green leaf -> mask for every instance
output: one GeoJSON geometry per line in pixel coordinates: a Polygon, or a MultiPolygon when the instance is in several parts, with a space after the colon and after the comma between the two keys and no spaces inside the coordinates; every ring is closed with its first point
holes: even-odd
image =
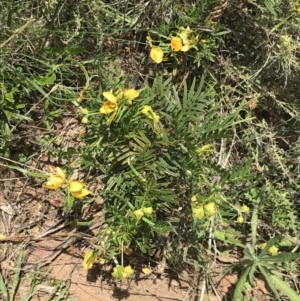
{"type": "Polygon", "coordinates": [[[9,299],[8,292],[6,286],[4,282],[4,280],[1,273],[0,274],[0,290],[2,294],[2,296],[4,300],[4,301],[8,301],[9,299]]]}
{"type": "Polygon", "coordinates": [[[257,266],[256,264],[252,264],[251,268],[249,272],[249,281],[252,287],[256,286],[255,285],[254,280],[254,274],[256,270],[257,266]]]}
{"type": "Polygon", "coordinates": [[[282,280],[278,277],[275,275],[270,275],[271,280],[272,280],[277,287],[292,301],[299,301],[299,297],[298,293],[293,290],[289,285],[289,284],[282,280]]]}
{"type": "Polygon", "coordinates": [[[48,175],[44,173],[33,172],[26,169],[22,168],[18,166],[7,165],[6,167],[17,170],[25,175],[27,175],[33,177],[40,178],[44,179],[48,177],[48,175]]]}
{"type": "Polygon", "coordinates": [[[236,301],[240,301],[244,300],[244,298],[242,292],[243,292],[246,281],[251,268],[251,266],[248,266],[243,274],[240,278],[236,285],[236,287],[234,293],[233,300],[236,301]]]}
{"type": "Polygon", "coordinates": [[[34,78],[34,80],[37,84],[41,86],[46,85],[50,85],[54,84],[54,83],[56,80],[56,75],[53,73],[49,74],[45,75],[47,76],[43,76],[36,78],[34,78]]]}
{"type": "Polygon", "coordinates": [[[278,293],[270,277],[270,273],[267,269],[260,265],[258,265],[258,268],[263,275],[269,286],[278,301],[281,301],[280,295],[278,293]]]}
{"type": "Polygon", "coordinates": [[[11,92],[7,93],[4,94],[6,100],[12,103],[14,103],[15,102],[13,93],[11,92]]]}
{"type": "Polygon", "coordinates": [[[148,224],[152,227],[156,225],[151,221],[145,217],[142,217],[142,220],[148,224]]]}
{"type": "Polygon", "coordinates": [[[271,247],[278,241],[279,241],[280,237],[281,236],[275,236],[275,237],[268,241],[265,247],[259,255],[258,257],[260,261],[264,256],[265,256],[270,248],[271,247]]]}
{"type": "Polygon", "coordinates": [[[223,241],[227,243],[233,244],[240,247],[245,248],[245,245],[240,241],[236,239],[229,235],[226,235],[226,233],[216,230],[214,232],[214,237],[219,240],[223,241]]]}
{"type": "Polygon", "coordinates": [[[20,252],[18,257],[17,262],[13,279],[13,282],[10,294],[10,299],[13,300],[14,300],[15,295],[20,281],[21,267],[22,261],[23,263],[23,258],[25,246],[25,244],[22,244],[20,248],[20,252]]]}
{"type": "Polygon", "coordinates": [[[300,254],[293,253],[289,252],[283,252],[279,254],[274,256],[268,256],[260,258],[260,261],[264,261],[277,263],[291,261],[300,258],[300,254]]]}

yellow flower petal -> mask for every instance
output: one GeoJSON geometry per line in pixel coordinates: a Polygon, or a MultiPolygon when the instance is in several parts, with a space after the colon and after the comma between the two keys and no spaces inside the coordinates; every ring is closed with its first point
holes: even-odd
{"type": "Polygon", "coordinates": [[[116,111],[117,107],[117,103],[113,101],[107,100],[102,106],[100,109],[100,111],[101,113],[106,115],[111,113],[115,111],[116,111]]]}
{"type": "Polygon", "coordinates": [[[164,54],[161,48],[157,46],[153,46],[150,51],[150,56],[153,61],[158,64],[162,62],[164,54]]]}
{"type": "Polygon", "coordinates": [[[124,269],[122,269],[123,267],[119,265],[113,268],[112,277],[119,279],[123,279],[122,270],[124,269]]]}
{"type": "Polygon", "coordinates": [[[244,221],[244,220],[243,216],[239,216],[237,219],[237,223],[243,223],[244,221]]]}
{"type": "Polygon", "coordinates": [[[182,52],[186,52],[190,49],[190,45],[189,44],[185,44],[187,45],[184,45],[181,49],[182,52]]]}
{"type": "Polygon", "coordinates": [[[81,108],[81,113],[87,115],[89,112],[87,108],[81,108]]]}
{"type": "Polygon", "coordinates": [[[79,181],[71,181],[69,184],[69,189],[71,193],[73,192],[77,192],[83,189],[85,185],[84,184],[83,182],[78,180],[79,181]]]}
{"type": "Polygon", "coordinates": [[[84,188],[85,184],[81,181],[77,180],[78,181],[70,181],[69,186],[69,190],[73,197],[80,199],[81,199],[90,194],[90,193],[91,192],[84,188]]]}
{"type": "Polygon", "coordinates": [[[109,123],[111,123],[115,117],[117,112],[117,109],[115,109],[115,110],[111,116],[109,117],[108,122],[109,123]]]}
{"type": "Polygon", "coordinates": [[[181,50],[183,45],[182,46],[182,41],[180,37],[172,37],[171,42],[171,46],[172,50],[176,52],[181,50]]]}
{"type": "Polygon", "coordinates": [[[192,213],[193,217],[200,220],[204,218],[205,214],[204,216],[204,211],[203,206],[201,206],[197,208],[195,207],[192,208],[192,213]]]}
{"type": "Polygon", "coordinates": [[[124,94],[122,90],[122,89],[119,88],[116,93],[116,96],[117,100],[121,100],[123,98],[124,94]]]}
{"type": "Polygon", "coordinates": [[[96,262],[97,256],[93,256],[94,252],[92,250],[88,250],[90,251],[85,252],[83,262],[82,264],[84,268],[88,270],[89,269],[93,266],[94,262],[96,262]]]}
{"type": "Polygon", "coordinates": [[[102,93],[106,100],[107,99],[109,101],[116,103],[117,103],[117,99],[118,100],[116,96],[114,96],[112,92],[104,92],[102,93]]]}
{"type": "Polygon", "coordinates": [[[56,166],[57,175],[63,179],[64,181],[66,178],[65,173],[64,172],[61,168],[57,167],[56,166]]]}
{"type": "Polygon", "coordinates": [[[153,212],[153,208],[151,207],[145,207],[144,209],[143,207],[143,212],[148,215],[151,215],[153,212]]]}
{"type": "Polygon", "coordinates": [[[250,211],[250,208],[248,206],[244,205],[242,206],[240,207],[242,208],[240,208],[242,212],[245,212],[246,213],[250,211]]]}
{"type": "Polygon", "coordinates": [[[86,189],[81,189],[80,191],[76,192],[72,192],[70,193],[74,196],[73,197],[80,199],[82,199],[86,196],[90,194],[90,193],[91,192],[86,189]]]}
{"type": "Polygon", "coordinates": [[[87,117],[85,116],[81,119],[81,123],[85,124],[89,123],[89,121],[87,117]]]}
{"type": "Polygon", "coordinates": [[[263,250],[265,247],[267,243],[265,242],[260,245],[260,249],[263,250]]]}
{"type": "Polygon", "coordinates": [[[141,112],[149,119],[153,119],[155,122],[159,122],[160,118],[158,114],[157,114],[153,111],[151,106],[145,105],[142,110],[141,112]]]}
{"type": "Polygon", "coordinates": [[[160,119],[160,116],[154,112],[152,112],[153,114],[153,118],[156,123],[158,123],[160,119]]]}
{"type": "Polygon", "coordinates": [[[211,202],[207,204],[204,207],[204,209],[205,215],[209,217],[215,215],[216,213],[216,206],[214,202],[211,202]]]}
{"type": "Polygon", "coordinates": [[[59,172],[62,172],[63,174],[60,174],[64,177],[63,178],[57,174],[58,175],[50,175],[47,180],[47,182],[42,186],[49,189],[54,189],[54,190],[59,188],[63,186],[65,182],[65,176],[64,174],[61,169],[59,172]]]}
{"type": "Polygon", "coordinates": [[[273,245],[268,251],[271,256],[279,255],[278,254],[279,248],[273,245]]]}
{"type": "Polygon", "coordinates": [[[151,118],[151,115],[149,113],[150,109],[152,112],[152,110],[151,106],[145,105],[142,110],[141,112],[146,116],[146,117],[151,118]]]}
{"type": "Polygon", "coordinates": [[[197,200],[197,196],[195,194],[193,197],[192,195],[191,202],[196,202],[197,200]]]}
{"type": "Polygon", "coordinates": [[[137,220],[140,220],[144,215],[144,211],[143,213],[142,209],[137,209],[139,210],[136,210],[133,212],[137,220]]]}
{"type": "Polygon", "coordinates": [[[185,31],[182,32],[178,34],[182,40],[183,45],[185,45],[189,43],[188,36],[187,32],[185,31]]]}
{"type": "Polygon", "coordinates": [[[142,272],[146,275],[148,275],[152,273],[151,269],[147,268],[142,268],[142,272]]]}
{"type": "Polygon", "coordinates": [[[134,89],[128,89],[124,91],[123,95],[126,99],[128,104],[132,104],[132,101],[138,97],[139,96],[139,92],[134,89]]]}
{"type": "Polygon", "coordinates": [[[130,265],[128,266],[127,266],[123,268],[123,272],[124,278],[127,278],[132,276],[134,272],[134,271],[130,265]]]}
{"type": "Polygon", "coordinates": [[[114,278],[121,279],[128,278],[133,275],[134,271],[130,265],[125,267],[119,265],[116,267],[114,267],[112,275],[114,278]]]}
{"type": "Polygon", "coordinates": [[[55,185],[54,186],[52,182],[47,181],[44,185],[43,183],[43,187],[49,189],[53,189],[54,190],[60,188],[60,186],[55,185]]]}

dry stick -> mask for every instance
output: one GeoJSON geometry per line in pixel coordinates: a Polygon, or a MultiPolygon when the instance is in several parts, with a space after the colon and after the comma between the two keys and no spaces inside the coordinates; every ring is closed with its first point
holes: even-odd
{"type": "Polygon", "coordinates": [[[35,20],[33,17],[29,17],[31,18],[23,25],[19,28],[15,30],[14,34],[12,35],[5,41],[1,44],[0,45],[0,49],[4,47],[5,46],[19,34],[35,20]]]}
{"type": "MultiPolygon", "coordinates": [[[[26,165],[26,164],[15,161],[8,158],[7,158],[0,156],[0,159],[13,163],[17,165],[19,165],[23,167],[24,168],[25,168],[37,171],[38,172],[45,174],[45,172],[42,172],[44,171],[38,169],[31,166],[26,165]]],[[[0,166],[7,167],[5,168],[10,168],[10,166],[0,163],[0,166]]],[[[0,181],[2,181],[5,179],[0,179],[0,181]]],[[[21,178],[16,178],[19,179],[21,178]]]]}

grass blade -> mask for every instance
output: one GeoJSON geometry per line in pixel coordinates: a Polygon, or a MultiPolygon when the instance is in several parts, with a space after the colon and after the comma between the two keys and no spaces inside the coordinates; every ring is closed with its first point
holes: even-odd
{"type": "Polygon", "coordinates": [[[2,294],[3,299],[4,301],[8,301],[9,299],[8,292],[6,286],[4,282],[4,280],[1,273],[0,274],[0,290],[2,294]]]}
{"type": "Polygon", "coordinates": [[[262,266],[258,265],[258,267],[260,271],[263,275],[271,290],[274,294],[277,300],[280,301],[281,301],[281,300],[280,296],[275,287],[270,277],[270,272],[262,266]]]}
{"type": "Polygon", "coordinates": [[[25,247],[24,243],[20,248],[20,252],[17,261],[17,267],[16,267],[13,279],[13,283],[10,295],[11,295],[11,300],[14,300],[17,289],[20,281],[20,277],[21,269],[20,269],[23,259],[24,251],[25,247]]]}
{"type": "Polygon", "coordinates": [[[299,301],[299,295],[290,287],[288,283],[285,282],[275,275],[270,275],[270,277],[277,287],[292,301],[299,301]]]}
{"type": "Polygon", "coordinates": [[[244,273],[239,280],[236,286],[234,293],[233,300],[236,301],[241,301],[243,300],[243,296],[242,291],[243,293],[245,282],[246,284],[247,277],[250,271],[251,267],[252,266],[248,266],[244,273]]]}

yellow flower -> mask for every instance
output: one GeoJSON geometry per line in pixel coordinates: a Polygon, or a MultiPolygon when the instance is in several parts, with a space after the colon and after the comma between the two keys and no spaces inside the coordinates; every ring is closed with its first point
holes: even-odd
{"type": "Polygon", "coordinates": [[[268,251],[271,256],[279,255],[278,254],[279,248],[273,245],[268,251]]]}
{"type": "Polygon", "coordinates": [[[181,30],[180,34],[179,32],[178,35],[180,37],[172,37],[171,42],[171,48],[176,52],[180,51],[185,52],[187,52],[189,49],[190,51],[191,46],[195,41],[199,37],[197,37],[193,40],[189,39],[189,35],[193,32],[188,26],[186,29],[182,27],[181,30]]]}
{"type": "Polygon", "coordinates": [[[143,212],[148,215],[151,215],[153,212],[153,208],[151,207],[145,207],[144,209],[143,207],[143,212]]]}
{"type": "Polygon", "coordinates": [[[267,243],[265,242],[260,245],[260,249],[263,250],[265,247],[267,243]]]}
{"type": "Polygon", "coordinates": [[[186,52],[191,48],[190,41],[189,39],[188,41],[188,36],[187,32],[183,32],[178,35],[181,37],[183,46],[182,47],[180,50],[184,52],[186,52]]]}
{"type": "Polygon", "coordinates": [[[205,145],[204,145],[198,148],[196,151],[200,156],[205,156],[207,154],[213,153],[214,151],[214,149],[210,146],[212,145],[207,144],[205,145]]]}
{"type": "Polygon", "coordinates": [[[127,278],[131,277],[133,275],[134,271],[130,265],[125,267],[119,265],[116,267],[114,267],[112,275],[113,277],[121,280],[127,278]]]}
{"type": "Polygon", "coordinates": [[[124,98],[126,99],[127,103],[131,105],[133,100],[137,98],[139,96],[139,92],[134,89],[130,88],[132,89],[126,89],[123,93],[124,98]]]}
{"type": "Polygon", "coordinates": [[[101,113],[106,115],[111,113],[117,110],[117,102],[112,101],[108,100],[107,100],[100,109],[100,111],[101,113]]]}
{"type": "Polygon", "coordinates": [[[164,54],[162,49],[160,47],[156,46],[152,46],[151,50],[150,51],[150,56],[153,61],[158,64],[162,62],[164,54]]]}
{"type": "Polygon", "coordinates": [[[75,181],[71,180],[69,184],[69,190],[73,197],[80,199],[82,199],[89,194],[91,192],[84,188],[85,184],[81,181],[75,181]]]}
{"type": "Polygon", "coordinates": [[[87,117],[85,116],[81,119],[81,123],[85,124],[89,123],[89,121],[87,117]]]}
{"type": "Polygon", "coordinates": [[[107,99],[104,103],[100,109],[100,112],[105,115],[113,113],[108,120],[109,123],[112,122],[116,114],[118,107],[117,103],[118,99],[116,96],[115,96],[110,92],[103,92],[103,96],[107,99]]]}
{"type": "Polygon", "coordinates": [[[83,263],[82,263],[84,268],[88,270],[89,269],[91,268],[96,261],[97,259],[97,257],[92,250],[87,250],[89,251],[85,252],[84,257],[83,263]]]}
{"type": "Polygon", "coordinates": [[[144,213],[142,209],[138,209],[133,212],[137,220],[140,220],[144,215],[144,213]]]}
{"type": "Polygon", "coordinates": [[[46,183],[42,186],[49,189],[57,189],[63,186],[66,180],[65,174],[61,168],[57,167],[56,168],[56,174],[54,175],[49,175],[49,176],[46,183]]]}
{"type": "Polygon", "coordinates": [[[244,221],[244,220],[243,216],[239,216],[237,219],[238,224],[239,223],[243,223],[244,221]]]}
{"type": "Polygon", "coordinates": [[[192,209],[192,213],[193,217],[200,220],[204,218],[204,210],[203,206],[199,206],[201,207],[193,207],[192,209]]]}
{"type": "Polygon", "coordinates": [[[89,112],[87,108],[81,108],[81,113],[87,115],[89,112]]]}
{"type": "Polygon", "coordinates": [[[244,205],[243,206],[242,205],[240,209],[242,213],[243,212],[246,213],[250,211],[250,208],[248,206],[244,205]]]}
{"type": "Polygon", "coordinates": [[[182,46],[182,41],[180,37],[172,37],[171,42],[171,46],[172,50],[175,50],[173,51],[177,52],[181,50],[183,45],[182,46]]]}
{"type": "Polygon", "coordinates": [[[152,274],[150,273],[152,272],[151,269],[147,268],[142,268],[142,272],[146,275],[152,274]]]}
{"type": "Polygon", "coordinates": [[[216,206],[214,202],[211,202],[207,204],[204,207],[204,209],[205,215],[209,217],[215,215],[216,213],[216,206]]]}
{"type": "Polygon", "coordinates": [[[195,194],[193,197],[192,195],[191,202],[196,202],[197,200],[197,196],[195,194]]]}
{"type": "Polygon", "coordinates": [[[142,112],[147,118],[152,119],[156,122],[159,122],[160,117],[159,116],[158,114],[157,114],[153,111],[151,106],[145,105],[142,110],[142,112]]]}
{"type": "MultiPolygon", "coordinates": [[[[273,246],[269,248],[268,253],[272,256],[278,255],[279,248],[274,245],[273,246]]],[[[264,249],[265,248],[267,243],[262,243],[260,246],[261,249],[264,249]]]]}

